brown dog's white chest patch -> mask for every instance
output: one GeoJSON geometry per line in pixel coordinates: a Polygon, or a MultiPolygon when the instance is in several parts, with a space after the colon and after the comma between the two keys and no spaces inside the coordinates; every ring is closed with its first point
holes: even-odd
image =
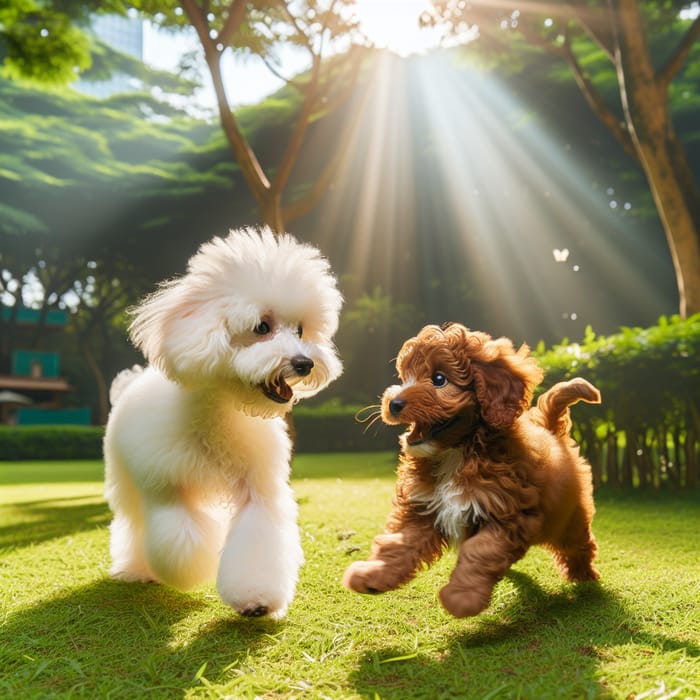
{"type": "Polygon", "coordinates": [[[458,544],[466,538],[467,530],[486,522],[489,516],[474,495],[465,490],[463,481],[456,478],[463,463],[463,456],[460,448],[443,453],[443,457],[435,470],[436,481],[434,490],[425,493],[413,494],[412,501],[420,506],[423,513],[434,515],[436,528],[440,530],[451,544],[458,544]]]}

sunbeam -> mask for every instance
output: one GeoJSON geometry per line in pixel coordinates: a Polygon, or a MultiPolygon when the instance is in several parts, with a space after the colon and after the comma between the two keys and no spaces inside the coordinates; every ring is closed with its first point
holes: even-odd
{"type": "Polygon", "coordinates": [[[323,220],[329,220],[328,235],[339,227],[346,231],[342,248],[343,267],[353,275],[355,285],[366,290],[376,284],[400,297],[411,299],[415,293],[415,271],[410,268],[415,262],[415,198],[412,194],[416,181],[414,169],[410,115],[406,107],[406,81],[397,76],[401,61],[385,53],[379,60],[368,90],[367,107],[347,149],[348,155],[339,175],[337,184],[323,214],[323,220]]]}
{"type": "Polygon", "coordinates": [[[580,154],[574,154],[563,138],[530,115],[531,108],[490,74],[455,65],[449,54],[434,55],[404,60],[384,55],[374,73],[367,108],[334,192],[323,211],[333,230],[347,231],[341,254],[346,267],[365,290],[380,286],[397,301],[423,308],[431,321],[457,320],[530,342],[581,337],[588,323],[598,332],[609,332],[622,323],[633,324],[641,312],[664,314],[664,302],[647,282],[660,252],[635,232],[629,204],[612,209],[606,183],[600,183],[580,154]],[[553,251],[568,250],[567,259],[556,259],[553,251]]]}

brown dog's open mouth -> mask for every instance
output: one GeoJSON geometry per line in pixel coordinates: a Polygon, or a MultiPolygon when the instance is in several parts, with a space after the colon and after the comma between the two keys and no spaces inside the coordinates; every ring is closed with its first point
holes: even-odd
{"type": "Polygon", "coordinates": [[[460,420],[460,416],[455,416],[451,418],[431,426],[422,426],[416,423],[406,437],[406,441],[409,445],[413,446],[421,444],[432,439],[436,439],[439,435],[454,425],[460,420]]]}
{"type": "Polygon", "coordinates": [[[293,391],[292,389],[282,376],[278,376],[269,384],[262,384],[261,389],[265,396],[275,402],[280,404],[287,403],[293,398],[293,391]]]}

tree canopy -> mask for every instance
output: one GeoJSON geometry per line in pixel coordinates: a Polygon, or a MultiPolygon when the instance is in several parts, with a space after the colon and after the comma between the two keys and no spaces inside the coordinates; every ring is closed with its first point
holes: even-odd
{"type": "MultiPolygon", "coordinates": [[[[0,44],[5,75],[66,83],[80,74],[89,79],[103,74],[129,58],[115,56],[89,32],[90,13],[139,14],[172,31],[193,29],[199,39],[203,57],[209,71],[217,100],[221,125],[232,154],[258,207],[261,220],[277,231],[283,230],[286,223],[306,214],[315,206],[329,185],[343,152],[343,137],[329,155],[323,171],[309,188],[289,190],[290,177],[300,158],[310,126],[319,116],[347,103],[362,61],[352,47],[358,23],[349,9],[355,0],[320,0],[249,2],[242,0],[214,3],[191,0],[141,0],[80,3],[60,0],[14,0],[0,17],[0,44]],[[230,105],[236,100],[235,85],[226,85],[220,60],[226,51],[252,54],[261,59],[280,78],[283,72],[278,61],[279,50],[290,47],[307,56],[308,70],[297,76],[283,76],[289,86],[297,92],[298,106],[295,121],[285,144],[271,164],[266,165],[247,140],[236,112],[230,105]]],[[[130,66],[133,71],[139,72],[138,66],[130,66]]]]}
{"type": "MultiPolygon", "coordinates": [[[[620,325],[649,325],[674,306],[673,267],[644,177],[612,134],[590,117],[584,98],[557,58],[523,43],[510,49],[510,62],[479,73],[451,52],[406,60],[373,53],[347,99],[363,109],[320,110],[309,123],[304,154],[288,178],[289,192],[306,192],[313,188],[343,134],[347,137],[343,156],[318,207],[293,221],[290,232],[321,247],[339,276],[347,302],[338,342],[347,364],[347,380],[333,388],[356,401],[370,400],[392,377],[391,359],[403,338],[424,323],[454,320],[535,344],[582,336],[588,323],[599,333],[611,333],[620,325]]],[[[101,367],[103,386],[127,355],[122,312],[160,279],[182,272],[187,259],[202,242],[233,227],[259,222],[258,206],[220,126],[196,120],[142,92],[98,101],[66,90],[0,79],[0,292],[36,306],[63,304],[73,310],[71,333],[83,365],[101,367]]],[[[259,105],[236,109],[239,128],[267,172],[273,173],[303,106],[297,90],[289,85],[259,105]]],[[[693,163],[700,162],[697,116],[700,102],[692,87],[697,63],[694,58],[674,82],[670,102],[676,125],[693,163]]],[[[616,94],[616,79],[593,44],[583,42],[579,53],[602,95],[616,94]]]]}
{"type": "Polygon", "coordinates": [[[676,275],[681,316],[700,312],[700,194],[683,142],[679,137],[670,106],[671,93],[683,80],[683,71],[696,78],[700,31],[700,15],[696,4],[693,19],[692,3],[670,0],[663,2],[639,0],[582,0],[544,5],[533,0],[493,3],[478,0],[468,4],[459,0],[432,0],[432,9],[422,17],[426,24],[445,24],[454,35],[480,35],[484,40],[471,42],[491,55],[502,55],[510,37],[556,56],[567,64],[591,109],[644,173],[666,235],[676,275]],[[611,71],[600,68],[607,61],[618,86],[614,99],[601,88],[611,71]],[[695,58],[695,68],[687,68],[690,58],[695,58]]]}

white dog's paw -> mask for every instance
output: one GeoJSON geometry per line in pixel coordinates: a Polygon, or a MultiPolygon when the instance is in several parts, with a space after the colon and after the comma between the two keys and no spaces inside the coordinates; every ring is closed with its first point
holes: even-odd
{"type": "Polygon", "coordinates": [[[248,617],[259,617],[267,615],[269,611],[267,607],[263,605],[259,605],[259,606],[251,608],[247,608],[237,611],[242,615],[248,617]]]}
{"type": "Polygon", "coordinates": [[[136,570],[126,569],[122,567],[114,566],[109,571],[109,575],[112,579],[127,582],[133,582],[156,583],[158,579],[147,570],[136,570]]]}
{"type": "Polygon", "coordinates": [[[285,616],[294,595],[294,589],[286,595],[280,592],[268,591],[262,592],[225,590],[219,582],[219,595],[224,602],[229,605],[238,613],[247,617],[261,617],[266,615],[274,620],[279,620],[285,616]]]}
{"type": "Polygon", "coordinates": [[[289,605],[285,603],[278,607],[272,606],[262,603],[249,603],[247,604],[237,604],[231,606],[241,615],[247,617],[258,617],[267,616],[275,620],[284,618],[289,605]]]}

